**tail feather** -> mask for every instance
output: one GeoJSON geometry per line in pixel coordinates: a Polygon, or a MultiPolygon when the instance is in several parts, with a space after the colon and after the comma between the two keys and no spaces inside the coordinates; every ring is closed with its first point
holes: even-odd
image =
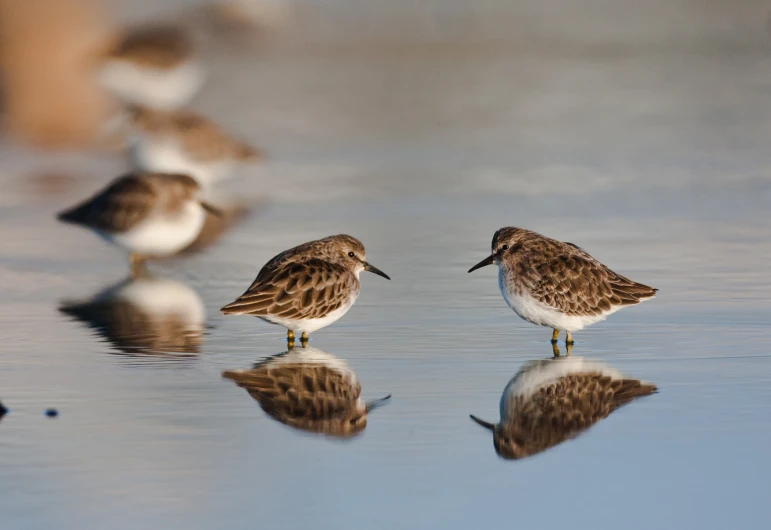
{"type": "Polygon", "coordinates": [[[267,313],[267,309],[273,305],[274,301],[272,296],[264,296],[260,297],[242,297],[222,307],[220,310],[223,314],[247,314],[258,315],[267,313]]]}
{"type": "Polygon", "coordinates": [[[638,398],[650,395],[656,393],[658,390],[655,384],[649,383],[634,379],[624,379],[617,383],[618,385],[614,392],[613,403],[614,408],[618,408],[625,405],[638,398]]]}
{"type": "Polygon", "coordinates": [[[614,295],[621,299],[623,305],[629,305],[636,304],[648,299],[656,296],[658,289],[620,277],[621,282],[615,282],[610,286],[614,295]]]}

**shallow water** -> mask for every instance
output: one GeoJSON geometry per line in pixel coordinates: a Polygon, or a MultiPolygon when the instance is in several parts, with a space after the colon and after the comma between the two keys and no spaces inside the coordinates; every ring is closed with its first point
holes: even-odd
{"type": "Polygon", "coordinates": [[[685,55],[641,48],[632,59],[572,58],[559,52],[526,59],[544,74],[514,106],[507,90],[521,85],[516,54],[478,50],[458,59],[475,73],[460,76],[453,48],[419,48],[407,56],[389,49],[317,51],[320,66],[289,46],[232,73],[233,83],[208,91],[199,104],[265,147],[275,159],[230,185],[233,192],[263,198],[251,214],[205,251],[190,257],[151,265],[152,282],[125,285],[125,258],[86,232],[54,223],[53,213],[94,189],[121,168],[117,157],[46,156],[4,145],[3,195],[0,199],[0,320],[3,342],[0,364],[0,399],[11,411],[0,422],[0,528],[465,528],[483,526],[630,528],[766,528],[771,521],[768,510],[771,358],[768,353],[771,287],[767,272],[771,253],[771,185],[764,131],[769,122],[764,52],[759,45],[747,52],[696,52],[681,76],[669,81],[685,55]],[[490,434],[468,418],[469,413],[497,422],[499,401],[506,384],[527,362],[551,357],[550,330],[523,323],[504,305],[492,267],[466,274],[487,252],[495,228],[520,225],[579,245],[622,274],[661,289],[655,300],[622,311],[578,334],[573,353],[658,385],[659,392],[623,407],[575,439],[519,462],[497,457],[490,434]],[[363,240],[370,260],[393,280],[363,274],[362,295],[343,320],[312,335],[311,346],[343,361],[355,374],[365,401],[392,394],[391,402],[371,412],[361,435],[345,440],[300,431],[269,417],[249,394],[221,375],[286,351],[285,331],[248,317],[223,317],[217,310],[244,290],[266,259],[297,243],[343,231],[363,240]],[[410,87],[447,82],[440,99],[388,90],[370,76],[382,66],[381,78],[404,74],[410,87]],[[53,167],[74,177],[52,190],[31,177],[53,167]],[[244,114],[228,106],[237,93],[253,106],[244,114]],[[713,82],[723,76],[732,93],[717,99],[713,82]],[[413,100],[422,113],[387,116],[413,100]],[[711,88],[688,97],[689,89],[703,82],[711,88]],[[635,72],[650,83],[623,81],[635,72]],[[58,419],[43,416],[49,406],[59,410],[58,419]]]}

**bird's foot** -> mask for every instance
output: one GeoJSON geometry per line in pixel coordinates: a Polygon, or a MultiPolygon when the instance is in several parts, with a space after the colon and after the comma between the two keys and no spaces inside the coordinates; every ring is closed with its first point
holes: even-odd
{"type": "Polygon", "coordinates": [[[130,275],[132,279],[137,279],[147,275],[146,259],[144,256],[136,255],[138,254],[131,253],[129,257],[130,263],[130,275]]]}

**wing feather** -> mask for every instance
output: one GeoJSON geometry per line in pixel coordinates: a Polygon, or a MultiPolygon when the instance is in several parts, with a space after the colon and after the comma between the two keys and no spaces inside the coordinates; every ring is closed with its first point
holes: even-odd
{"type": "Polygon", "coordinates": [[[656,386],[633,379],[614,379],[601,373],[591,372],[565,376],[549,384],[545,385],[529,396],[516,396],[507,412],[505,428],[507,433],[522,452],[522,456],[535,454],[576,436],[597,422],[605,418],[618,408],[639,397],[650,395],[656,391],[656,386]]]}
{"type": "Polygon", "coordinates": [[[341,265],[313,258],[301,262],[281,261],[279,254],[271,263],[277,263],[276,267],[269,269],[263,268],[250,288],[235,301],[223,307],[221,311],[226,314],[248,314],[256,316],[267,316],[271,315],[285,318],[300,319],[319,318],[340,307],[359,289],[358,281],[354,274],[341,265]]]}
{"type": "Polygon", "coordinates": [[[654,296],[657,290],[619,275],[578,247],[570,243],[555,243],[564,245],[565,252],[555,254],[548,252],[535,252],[530,254],[527,259],[518,263],[517,274],[520,281],[536,299],[569,315],[597,315],[610,310],[614,306],[632,305],[654,296]]]}
{"type": "Polygon", "coordinates": [[[269,362],[247,371],[225,371],[223,377],[230,379],[243,388],[256,400],[267,414],[284,424],[309,431],[334,433],[340,430],[344,420],[359,413],[358,405],[361,389],[359,382],[342,372],[321,364],[309,363],[295,363],[276,366],[269,362]]]}
{"type": "Polygon", "coordinates": [[[155,206],[158,200],[158,194],[155,188],[140,176],[132,173],[118,178],[108,187],[88,200],[69,210],[59,213],[58,219],[65,222],[81,225],[107,233],[121,233],[129,230],[148,216],[155,206]]]}

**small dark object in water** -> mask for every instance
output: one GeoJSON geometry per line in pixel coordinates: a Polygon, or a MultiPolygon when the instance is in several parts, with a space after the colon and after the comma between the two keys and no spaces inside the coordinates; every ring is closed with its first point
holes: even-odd
{"type": "Polygon", "coordinates": [[[56,409],[50,408],[45,411],[46,416],[50,418],[53,418],[58,416],[58,412],[56,409]]]}
{"type": "Polygon", "coordinates": [[[2,418],[8,411],[8,409],[4,407],[2,403],[0,401],[0,418],[2,418]]]}

